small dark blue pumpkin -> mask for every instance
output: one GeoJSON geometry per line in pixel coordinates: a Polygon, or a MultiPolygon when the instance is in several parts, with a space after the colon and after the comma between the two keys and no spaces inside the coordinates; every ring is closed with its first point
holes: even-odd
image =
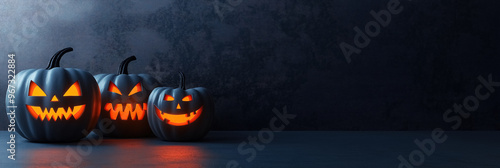
{"type": "Polygon", "coordinates": [[[148,105],[149,113],[148,118],[151,129],[156,136],[163,140],[170,141],[193,141],[202,139],[210,130],[214,116],[214,107],[212,98],[206,89],[202,87],[187,89],[185,87],[185,78],[183,73],[179,72],[181,82],[179,88],[161,87],[154,89],[149,98],[148,105]]]}

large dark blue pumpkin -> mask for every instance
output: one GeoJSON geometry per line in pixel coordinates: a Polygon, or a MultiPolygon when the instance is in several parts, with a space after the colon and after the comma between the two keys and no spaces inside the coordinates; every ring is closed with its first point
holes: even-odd
{"type": "Polygon", "coordinates": [[[214,107],[212,98],[206,89],[201,87],[186,89],[185,84],[184,74],[179,72],[181,80],[179,88],[161,87],[154,89],[149,98],[148,104],[149,114],[148,116],[149,124],[154,134],[161,139],[168,141],[194,141],[203,138],[209,131],[211,127],[214,115],[214,107]]]}
{"type": "Polygon", "coordinates": [[[106,119],[111,121],[111,130],[107,129],[102,131],[105,136],[114,137],[130,138],[137,137],[152,136],[147,119],[148,112],[147,103],[150,92],[159,85],[158,80],[147,74],[128,74],[128,65],[131,61],[136,60],[136,56],[131,56],[123,61],[120,66],[117,74],[100,74],[95,76],[100,88],[101,94],[102,106],[100,120],[106,119]]]}
{"type": "Polygon", "coordinates": [[[64,54],[73,50],[72,48],[66,48],[54,54],[46,69],[30,69],[19,72],[16,76],[15,90],[16,120],[17,132],[23,137],[31,141],[44,142],[59,142],[76,141],[87,136],[88,132],[92,130],[98,121],[101,105],[99,88],[93,76],[88,72],[79,69],[58,67],[61,58],[64,54]]]}

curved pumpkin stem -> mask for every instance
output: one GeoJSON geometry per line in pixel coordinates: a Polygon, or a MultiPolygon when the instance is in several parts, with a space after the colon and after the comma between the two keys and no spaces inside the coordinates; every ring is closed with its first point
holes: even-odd
{"type": "Polygon", "coordinates": [[[54,54],[49,62],[49,63],[46,69],[51,69],[56,67],[60,67],[60,65],[59,64],[62,57],[65,53],[73,51],[73,48],[69,47],[67,48],[65,48],[59,51],[54,54]]]}
{"type": "Polygon", "coordinates": [[[123,61],[121,62],[118,72],[118,74],[128,74],[128,64],[132,61],[136,60],[136,57],[135,56],[131,56],[129,57],[123,61]]]}
{"type": "Polygon", "coordinates": [[[184,72],[179,71],[180,83],[179,88],[184,89],[182,90],[186,90],[185,85],[185,77],[183,73],[184,72]]]}

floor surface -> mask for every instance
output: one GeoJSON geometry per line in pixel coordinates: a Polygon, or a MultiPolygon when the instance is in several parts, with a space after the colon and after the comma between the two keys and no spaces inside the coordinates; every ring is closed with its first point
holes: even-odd
{"type": "Polygon", "coordinates": [[[155,138],[137,139],[100,139],[95,133],[79,142],[59,144],[32,143],[17,135],[15,147],[15,161],[6,158],[11,154],[7,151],[10,132],[0,131],[0,141],[3,145],[0,154],[0,168],[23,167],[148,167],[224,167],[238,164],[238,167],[380,167],[398,167],[401,163],[397,156],[403,156],[408,163],[400,167],[451,167],[456,168],[465,167],[486,168],[500,167],[500,132],[445,132],[446,141],[442,143],[424,139],[432,138],[431,131],[407,132],[281,132],[269,134],[271,132],[255,132],[213,131],[201,142],[165,142],[155,138]],[[415,143],[416,139],[425,143],[421,149],[415,143]],[[256,140],[249,143],[249,137],[256,140]]]}

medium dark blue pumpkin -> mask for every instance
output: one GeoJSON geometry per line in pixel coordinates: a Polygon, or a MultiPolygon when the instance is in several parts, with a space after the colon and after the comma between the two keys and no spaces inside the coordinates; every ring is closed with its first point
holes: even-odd
{"type": "Polygon", "coordinates": [[[108,133],[108,129],[102,131],[105,136],[113,137],[130,138],[137,137],[152,136],[151,130],[150,130],[147,118],[148,111],[147,107],[147,103],[150,92],[159,85],[158,80],[147,74],[128,74],[128,65],[131,61],[136,60],[136,56],[131,56],[121,63],[117,74],[100,74],[95,76],[100,88],[101,94],[102,106],[100,120],[107,119],[112,122],[109,128],[113,128],[108,133]]]}
{"type": "Polygon", "coordinates": [[[47,69],[30,69],[22,71],[16,75],[15,91],[16,117],[16,122],[17,132],[23,137],[30,141],[43,142],[59,142],[76,141],[86,136],[95,126],[98,121],[101,105],[99,88],[93,76],[88,72],[79,69],[58,67],[61,58],[64,54],[74,50],[71,48],[66,48],[57,52],[50,61],[47,69]]]}
{"type": "Polygon", "coordinates": [[[151,129],[156,136],[163,140],[170,141],[194,141],[203,138],[209,131],[211,127],[214,115],[214,107],[212,98],[206,89],[202,87],[187,89],[185,87],[185,80],[183,72],[179,72],[181,80],[179,88],[161,87],[154,89],[149,98],[148,105],[149,113],[148,118],[151,129]]]}

